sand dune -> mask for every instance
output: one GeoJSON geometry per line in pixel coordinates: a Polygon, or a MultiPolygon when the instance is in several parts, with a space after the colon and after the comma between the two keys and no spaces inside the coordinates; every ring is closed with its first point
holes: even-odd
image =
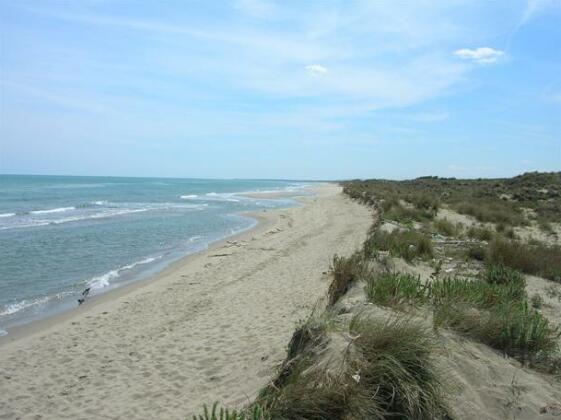
{"type": "Polygon", "coordinates": [[[75,311],[4,337],[0,344],[0,418],[88,419],[95,418],[155,418],[180,419],[198,411],[202,404],[217,400],[230,405],[245,404],[270,379],[277,365],[285,356],[285,349],[297,321],[306,317],[328,286],[327,270],[332,253],[349,254],[359,247],[371,222],[370,210],[343,197],[338,186],[326,185],[319,188],[317,196],[302,199],[304,205],[296,208],[263,212],[257,216],[262,223],[255,229],[216,245],[206,252],[184,259],[154,279],[87,303],[75,311]]]}

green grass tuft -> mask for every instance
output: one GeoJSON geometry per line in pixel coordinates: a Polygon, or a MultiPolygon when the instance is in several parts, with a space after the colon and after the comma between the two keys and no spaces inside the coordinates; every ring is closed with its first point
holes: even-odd
{"type": "Polygon", "coordinates": [[[377,411],[381,414],[374,418],[404,418],[427,419],[443,418],[446,414],[446,408],[443,385],[433,364],[431,355],[436,345],[434,338],[423,324],[398,318],[386,320],[357,316],[350,322],[350,333],[357,337],[353,344],[359,351],[361,356],[354,366],[360,377],[360,386],[370,393],[372,400],[379,407],[377,411]]]}
{"type": "Polygon", "coordinates": [[[530,361],[543,355],[551,355],[558,351],[557,341],[559,337],[558,329],[550,325],[549,321],[538,312],[530,307],[527,301],[507,303],[498,305],[487,310],[478,310],[468,306],[444,305],[437,307],[434,314],[434,322],[436,326],[445,326],[471,337],[522,361],[530,361]]]}
{"type": "Polygon", "coordinates": [[[380,273],[374,273],[369,276],[365,289],[368,299],[372,302],[384,306],[400,306],[406,304],[414,305],[419,304],[424,304],[427,300],[427,295],[425,291],[425,287],[420,281],[419,277],[408,274],[393,272],[384,272],[380,273]]]}

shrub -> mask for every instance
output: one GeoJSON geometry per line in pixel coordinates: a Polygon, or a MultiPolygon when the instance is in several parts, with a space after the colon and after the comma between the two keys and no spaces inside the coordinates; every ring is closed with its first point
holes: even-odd
{"type": "Polygon", "coordinates": [[[440,206],[440,203],[438,198],[431,194],[423,193],[412,194],[407,196],[407,201],[411,202],[417,209],[427,210],[435,214],[438,210],[440,206]]]}
{"type": "Polygon", "coordinates": [[[416,257],[425,258],[433,258],[433,249],[431,239],[427,235],[414,231],[403,231],[395,230],[390,233],[382,231],[377,231],[370,235],[364,246],[366,256],[376,255],[377,250],[389,251],[392,256],[401,257],[410,262],[416,257]]]}
{"type": "Polygon", "coordinates": [[[385,272],[373,274],[368,278],[365,288],[367,297],[371,302],[384,306],[393,306],[405,304],[417,304],[426,302],[425,286],[420,282],[420,278],[409,274],[394,272],[385,272]]]}

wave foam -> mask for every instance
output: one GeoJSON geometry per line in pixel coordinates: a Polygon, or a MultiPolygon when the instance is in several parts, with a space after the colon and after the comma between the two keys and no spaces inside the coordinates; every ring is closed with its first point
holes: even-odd
{"type": "Polygon", "coordinates": [[[77,209],[74,207],[63,207],[59,208],[45,210],[41,210],[31,211],[28,213],[33,214],[44,214],[57,213],[71,211],[77,209]]]}
{"type": "Polygon", "coordinates": [[[17,215],[14,213],[2,213],[1,215],[0,213],[0,218],[2,218],[11,217],[17,215]]]}
{"type": "MultiPolygon", "coordinates": [[[[161,211],[177,209],[196,210],[201,210],[207,206],[207,204],[189,204],[167,203],[122,203],[117,207],[80,209],[80,213],[75,213],[66,217],[59,218],[49,217],[52,214],[73,209],[76,210],[76,207],[70,207],[57,209],[33,211],[18,217],[14,223],[4,224],[0,226],[0,230],[23,228],[37,227],[49,225],[57,225],[72,222],[101,219],[151,211],[161,211]],[[41,219],[36,216],[40,214],[44,216],[41,219]]],[[[98,205],[101,206],[109,203],[100,201],[98,205]]]]}
{"type": "Polygon", "coordinates": [[[158,256],[156,257],[149,257],[139,261],[111,270],[103,275],[94,277],[87,282],[88,286],[95,290],[98,290],[106,287],[110,285],[111,280],[115,279],[119,277],[123,271],[129,270],[139,265],[148,264],[162,258],[162,256],[158,256]]]}
{"type": "Polygon", "coordinates": [[[183,199],[194,199],[198,197],[198,195],[194,194],[190,194],[192,195],[181,195],[180,198],[183,199]]]}
{"type": "Polygon", "coordinates": [[[5,305],[0,312],[0,316],[4,316],[13,314],[22,310],[35,306],[42,305],[48,302],[50,298],[48,297],[42,297],[37,299],[29,300],[23,300],[19,302],[11,304],[5,305]]]}

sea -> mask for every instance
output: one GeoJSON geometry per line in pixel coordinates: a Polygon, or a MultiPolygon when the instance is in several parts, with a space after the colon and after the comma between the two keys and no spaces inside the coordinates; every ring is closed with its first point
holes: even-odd
{"type": "Polygon", "coordinates": [[[160,271],[181,257],[206,249],[211,243],[251,228],[258,223],[243,212],[289,207],[297,205],[296,197],[310,194],[310,183],[295,181],[263,180],[229,180],[60,176],[0,175],[0,335],[7,335],[11,328],[77,306],[83,290],[90,288],[89,296],[94,296],[125,284],[144,279],[160,271]],[[285,192],[280,199],[254,198],[244,195],[253,192],[285,192]]]}

